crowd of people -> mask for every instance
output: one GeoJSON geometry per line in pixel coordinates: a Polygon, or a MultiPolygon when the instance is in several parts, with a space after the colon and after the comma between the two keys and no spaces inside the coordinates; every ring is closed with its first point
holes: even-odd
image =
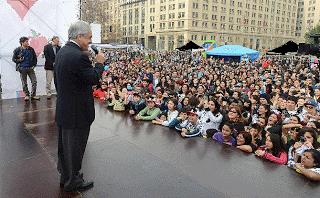
{"type": "Polygon", "coordinates": [[[311,180],[320,181],[320,138],[319,134],[320,124],[320,96],[319,65],[306,58],[300,57],[285,58],[276,56],[263,57],[253,62],[226,62],[222,59],[208,58],[203,56],[201,52],[184,52],[176,51],[170,52],[114,50],[116,51],[105,51],[107,58],[105,69],[100,86],[94,88],[94,96],[105,103],[107,107],[117,111],[124,111],[137,120],[149,121],[156,125],[160,125],[174,129],[184,138],[200,137],[211,138],[219,143],[226,144],[278,164],[285,165],[295,170],[311,180]]]}

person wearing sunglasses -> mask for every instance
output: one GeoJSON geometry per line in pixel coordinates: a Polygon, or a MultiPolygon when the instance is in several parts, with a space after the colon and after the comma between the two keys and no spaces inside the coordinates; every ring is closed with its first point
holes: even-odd
{"type": "Polygon", "coordinates": [[[318,104],[315,100],[311,99],[310,99],[306,101],[304,105],[304,108],[300,115],[299,115],[301,119],[304,123],[306,123],[310,121],[316,121],[320,120],[319,113],[318,115],[317,108],[318,104]]]}

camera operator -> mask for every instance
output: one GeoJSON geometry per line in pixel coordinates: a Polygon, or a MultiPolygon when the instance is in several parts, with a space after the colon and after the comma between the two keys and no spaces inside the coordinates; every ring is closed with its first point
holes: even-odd
{"type": "Polygon", "coordinates": [[[24,100],[29,102],[30,98],[30,93],[28,89],[27,78],[28,75],[30,79],[32,84],[31,100],[40,100],[40,98],[36,95],[37,81],[34,69],[36,66],[37,62],[37,58],[36,54],[34,50],[30,45],[29,47],[29,39],[26,37],[21,37],[19,41],[20,43],[20,47],[16,48],[13,53],[12,61],[16,63],[16,71],[19,71],[23,89],[25,96],[24,100]]]}

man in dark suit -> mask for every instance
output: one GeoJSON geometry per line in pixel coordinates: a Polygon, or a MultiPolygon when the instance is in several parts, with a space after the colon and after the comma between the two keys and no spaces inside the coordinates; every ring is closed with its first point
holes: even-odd
{"type": "Polygon", "coordinates": [[[50,43],[45,46],[44,47],[45,64],[44,68],[46,71],[46,87],[47,99],[51,99],[51,83],[53,79],[53,70],[55,62],[55,59],[56,55],[60,49],[59,42],[59,38],[58,36],[54,36],[51,41],[50,43]]]}
{"type": "Polygon", "coordinates": [[[92,36],[90,25],[83,21],[79,21],[72,24],[68,31],[69,42],[63,47],[60,50],[56,57],[54,71],[54,80],[57,92],[56,116],[56,120],[59,132],[58,147],[58,169],[61,174],[60,182],[60,186],[64,188],[64,191],[71,192],[85,191],[93,187],[93,182],[84,182],[83,176],[80,172],[82,161],[88,138],[91,125],[95,118],[94,102],[92,93],[92,86],[98,84],[103,71],[103,65],[105,58],[103,53],[99,53],[96,57],[96,63],[94,68],[92,66],[87,52],[92,36]]]}

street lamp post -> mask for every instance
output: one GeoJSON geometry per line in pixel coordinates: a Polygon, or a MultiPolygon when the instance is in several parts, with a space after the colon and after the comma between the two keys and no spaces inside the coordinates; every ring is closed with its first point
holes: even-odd
{"type": "Polygon", "coordinates": [[[79,19],[82,20],[82,0],[79,0],[79,19]]]}

